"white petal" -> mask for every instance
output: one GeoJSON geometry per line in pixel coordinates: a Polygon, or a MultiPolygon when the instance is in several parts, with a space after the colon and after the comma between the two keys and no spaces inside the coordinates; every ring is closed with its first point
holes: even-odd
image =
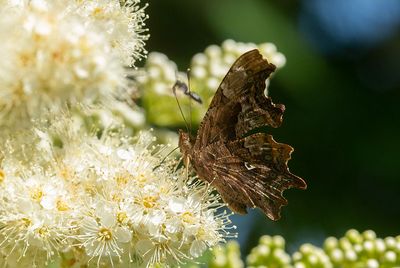
{"type": "Polygon", "coordinates": [[[95,219],[94,219],[90,217],[85,217],[82,222],[81,227],[82,225],[82,231],[85,233],[92,233],[93,231],[98,229],[98,224],[95,219]]]}
{"type": "Polygon", "coordinates": [[[177,213],[182,213],[184,211],[185,201],[183,198],[171,198],[169,202],[169,207],[172,212],[177,213]]]}
{"type": "Polygon", "coordinates": [[[25,198],[20,198],[16,203],[18,207],[19,210],[24,213],[29,213],[33,208],[33,203],[29,200],[25,198]]]}
{"type": "Polygon", "coordinates": [[[190,248],[190,254],[194,257],[196,258],[201,256],[206,249],[207,249],[207,245],[202,241],[195,240],[192,244],[190,248]]]}
{"type": "Polygon", "coordinates": [[[132,152],[131,154],[128,150],[120,149],[117,151],[117,155],[120,159],[127,160],[128,160],[132,154],[132,152]]]}
{"type": "Polygon", "coordinates": [[[32,246],[39,247],[43,247],[43,241],[37,237],[33,236],[31,236],[27,239],[29,240],[29,244],[32,246]]]}
{"type": "Polygon", "coordinates": [[[110,227],[114,226],[116,224],[117,220],[115,215],[109,211],[105,209],[101,209],[101,210],[96,211],[97,216],[101,217],[100,218],[100,221],[103,226],[110,227]]]}
{"type": "Polygon", "coordinates": [[[166,231],[170,233],[175,233],[179,231],[181,227],[181,220],[178,218],[174,218],[169,220],[165,223],[166,229],[166,231]]]}
{"type": "Polygon", "coordinates": [[[155,211],[151,213],[149,219],[150,223],[157,226],[165,222],[166,216],[164,212],[162,211],[155,211]]]}
{"type": "Polygon", "coordinates": [[[51,33],[52,27],[50,23],[44,20],[39,20],[36,25],[35,30],[35,32],[41,35],[49,35],[47,34],[51,33]]]}
{"type": "Polygon", "coordinates": [[[150,224],[146,227],[148,227],[148,231],[151,236],[156,237],[160,236],[161,234],[160,227],[158,225],[154,225],[150,224]]]}
{"type": "Polygon", "coordinates": [[[125,228],[117,227],[114,233],[115,237],[117,238],[118,242],[125,243],[130,242],[131,240],[131,233],[129,229],[125,228]]]}
{"type": "Polygon", "coordinates": [[[144,192],[148,193],[152,193],[157,191],[157,187],[154,185],[145,185],[143,189],[144,191],[144,192]]]}
{"type": "Polygon", "coordinates": [[[149,240],[140,240],[136,243],[135,247],[138,252],[142,255],[146,254],[147,253],[153,249],[154,249],[154,244],[149,240]]]}
{"type": "Polygon", "coordinates": [[[195,236],[197,234],[199,227],[200,226],[192,225],[187,225],[189,226],[185,226],[184,233],[187,236],[195,236]]]}
{"type": "Polygon", "coordinates": [[[50,210],[55,208],[55,198],[56,200],[55,196],[51,196],[45,195],[41,200],[40,204],[41,204],[45,209],[50,210]]]}
{"type": "Polygon", "coordinates": [[[96,256],[98,255],[98,251],[96,252],[97,247],[99,246],[99,243],[94,241],[95,242],[85,244],[85,251],[88,256],[96,256]]]}
{"type": "Polygon", "coordinates": [[[104,155],[111,155],[112,151],[112,149],[110,147],[106,146],[99,146],[98,148],[100,153],[102,153],[104,155]]]}

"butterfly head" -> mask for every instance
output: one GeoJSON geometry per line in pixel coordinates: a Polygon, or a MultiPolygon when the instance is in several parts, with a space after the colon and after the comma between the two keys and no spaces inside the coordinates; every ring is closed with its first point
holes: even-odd
{"type": "Polygon", "coordinates": [[[192,151],[194,142],[193,138],[191,137],[189,133],[182,131],[184,130],[179,130],[179,145],[181,153],[182,153],[185,164],[188,164],[192,155],[192,151]]]}

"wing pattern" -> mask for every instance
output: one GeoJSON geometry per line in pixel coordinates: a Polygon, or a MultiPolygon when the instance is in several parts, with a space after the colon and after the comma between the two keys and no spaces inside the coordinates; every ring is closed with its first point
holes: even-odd
{"type": "Polygon", "coordinates": [[[294,149],[288,145],[275,142],[270,134],[258,133],[246,136],[249,131],[265,126],[269,126],[275,128],[281,125],[285,106],[280,104],[274,104],[270,98],[264,95],[265,81],[275,69],[274,65],[268,63],[256,49],[242,55],[232,66],[220,85],[200,126],[197,137],[190,152],[193,166],[200,178],[210,182],[215,186],[223,199],[233,211],[243,214],[248,207],[259,207],[270,219],[279,220],[281,207],[287,204],[287,200],[282,196],[283,191],[292,187],[306,189],[306,183],[299,177],[290,173],[287,164],[294,149]]]}

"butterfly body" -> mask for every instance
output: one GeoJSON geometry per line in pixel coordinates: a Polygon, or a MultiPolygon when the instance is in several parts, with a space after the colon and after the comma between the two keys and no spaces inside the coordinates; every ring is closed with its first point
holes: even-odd
{"type": "Polygon", "coordinates": [[[190,164],[196,172],[199,178],[212,184],[220,194],[225,203],[235,212],[242,214],[246,213],[248,208],[258,207],[270,218],[276,221],[280,216],[280,208],[288,203],[282,195],[284,190],[293,187],[304,189],[307,185],[302,179],[291,173],[286,166],[293,148],[288,145],[275,142],[271,135],[264,133],[247,134],[256,131],[261,127],[269,126],[275,128],[280,126],[285,107],[280,104],[275,105],[270,98],[264,95],[265,81],[275,69],[274,65],[268,63],[256,49],[244,54],[234,63],[217,90],[195,138],[180,130],[179,145],[186,165],[190,164]]]}

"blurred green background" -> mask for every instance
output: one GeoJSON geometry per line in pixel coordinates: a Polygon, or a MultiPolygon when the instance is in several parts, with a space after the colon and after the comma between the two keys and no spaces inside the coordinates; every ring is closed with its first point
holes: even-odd
{"type": "Polygon", "coordinates": [[[277,141],[292,145],[296,149],[288,165],[293,173],[302,177],[309,183],[307,191],[289,190],[285,194],[290,204],[283,208],[281,221],[273,222],[256,210],[245,216],[234,216],[234,223],[238,225],[239,239],[244,254],[256,244],[261,234],[281,235],[286,239],[289,252],[302,243],[309,242],[319,245],[326,236],[342,236],[347,229],[354,228],[361,230],[372,229],[381,237],[400,234],[400,163],[399,159],[400,143],[400,0],[306,0],[302,1],[242,0],[206,0],[200,1],[159,0],[150,2],[147,11],[150,17],[147,22],[151,36],[147,44],[148,51],[160,51],[179,64],[179,70],[185,70],[189,65],[191,57],[211,44],[219,44],[226,39],[252,43],[273,42],[287,58],[287,65],[272,79],[269,91],[275,103],[282,103],[286,105],[285,119],[282,127],[271,131],[277,141]]]}

